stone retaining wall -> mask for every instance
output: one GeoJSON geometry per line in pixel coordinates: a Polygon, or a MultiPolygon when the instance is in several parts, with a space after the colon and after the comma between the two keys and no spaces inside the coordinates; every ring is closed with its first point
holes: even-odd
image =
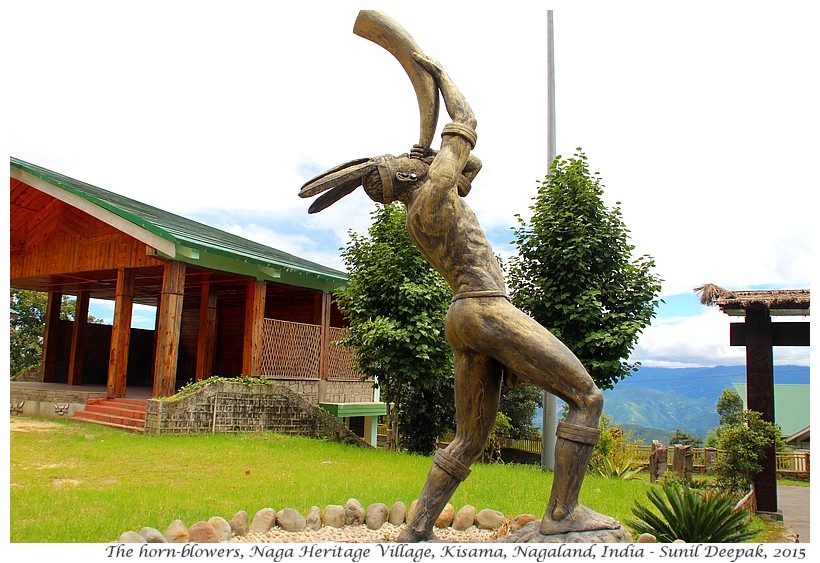
{"type": "Polygon", "coordinates": [[[373,381],[347,381],[325,380],[279,379],[266,378],[288,388],[303,396],[309,403],[316,404],[320,402],[331,403],[350,403],[373,402],[373,381]]]}
{"type": "Polygon", "coordinates": [[[150,435],[171,434],[188,434],[214,432],[224,433],[270,431],[291,435],[326,438],[336,441],[370,447],[367,443],[342,425],[339,421],[321,410],[299,394],[281,384],[255,384],[219,381],[211,383],[184,397],[171,399],[151,399],[147,401],[145,427],[145,433],[150,435]]]}
{"type": "Polygon", "coordinates": [[[265,378],[287,388],[302,396],[305,400],[311,404],[317,405],[319,403],[320,391],[320,380],[283,379],[265,378]]]}
{"type": "Polygon", "coordinates": [[[322,382],[323,388],[321,401],[327,403],[345,403],[372,402],[374,394],[373,381],[344,381],[324,380],[322,382]]]}

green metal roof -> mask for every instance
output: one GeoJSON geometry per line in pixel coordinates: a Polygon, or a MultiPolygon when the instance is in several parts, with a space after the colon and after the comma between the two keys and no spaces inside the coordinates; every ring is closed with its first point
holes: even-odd
{"type": "MultiPolygon", "coordinates": [[[[810,384],[774,384],[775,422],[781,427],[782,436],[790,436],[805,429],[810,426],[810,384]]],[[[744,402],[744,408],[746,403],[747,383],[735,383],[734,386],[744,402]]]]}
{"type": "Polygon", "coordinates": [[[167,257],[208,268],[251,276],[258,279],[317,289],[329,290],[343,285],[347,280],[345,273],[298,257],[120,195],[15,158],[11,156],[10,163],[13,177],[16,169],[108,212],[173,245],[173,249],[158,250],[167,257]]]}

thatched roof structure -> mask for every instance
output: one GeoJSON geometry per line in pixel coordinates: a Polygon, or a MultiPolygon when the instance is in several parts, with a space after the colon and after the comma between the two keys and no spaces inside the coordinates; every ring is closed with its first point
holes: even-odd
{"type": "Polygon", "coordinates": [[[729,315],[744,315],[747,307],[754,305],[762,305],[769,309],[770,315],[789,316],[808,316],[810,312],[810,289],[758,290],[727,290],[714,284],[705,284],[694,289],[694,291],[701,294],[701,303],[705,305],[716,306],[729,315]]]}

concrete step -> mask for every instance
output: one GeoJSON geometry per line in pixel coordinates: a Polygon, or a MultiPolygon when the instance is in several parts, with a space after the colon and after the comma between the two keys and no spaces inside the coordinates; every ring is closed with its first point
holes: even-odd
{"type": "Polygon", "coordinates": [[[75,413],[71,420],[98,424],[140,432],[144,432],[146,401],[135,399],[89,399],[84,409],[75,413]]]}
{"type": "Polygon", "coordinates": [[[115,405],[124,408],[130,408],[136,410],[145,410],[147,401],[142,399],[110,398],[112,399],[88,399],[87,405],[115,405]]]}
{"type": "Polygon", "coordinates": [[[144,427],[113,422],[102,420],[95,420],[81,416],[79,415],[82,413],[77,413],[72,418],[73,421],[83,422],[101,425],[136,432],[140,433],[144,432],[144,427]]]}
{"type": "Polygon", "coordinates": [[[87,404],[82,412],[87,413],[94,413],[100,415],[108,415],[114,417],[124,417],[145,420],[145,407],[139,408],[135,408],[130,406],[107,402],[105,403],[87,404]]]}

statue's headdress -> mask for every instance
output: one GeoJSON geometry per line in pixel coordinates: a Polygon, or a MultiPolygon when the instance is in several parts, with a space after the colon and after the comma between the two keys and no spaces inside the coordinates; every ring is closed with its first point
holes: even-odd
{"type": "MultiPolygon", "coordinates": [[[[321,194],[308,209],[309,214],[316,213],[328,207],[353,191],[360,186],[364,186],[365,192],[374,201],[385,204],[391,203],[397,199],[399,192],[396,188],[397,182],[412,182],[424,174],[413,162],[422,162],[429,166],[430,157],[406,159],[407,153],[397,157],[388,154],[372,158],[363,158],[347,162],[332,168],[316,176],[304,184],[299,191],[299,197],[306,198],[321,194]],[[405,177],[401,177],[402,172],[405,177]]],[[[458,194],[463,197],[471,191],[471,181],[462,173],[458,180],[458,194]]]]}
{"type": "Polygon", "coordinates": [[[387,204],[393,202],[394,192],[395,158],[386,155],[378,157],[358,159],[344,163],[328,170],[306,182],[300,190],[299,196],[305,198],[326,192],[314,201],[309,208],[308,213],[316,213],[328,207],[364,184],[368,196],[375,201],[387,204]]]}

